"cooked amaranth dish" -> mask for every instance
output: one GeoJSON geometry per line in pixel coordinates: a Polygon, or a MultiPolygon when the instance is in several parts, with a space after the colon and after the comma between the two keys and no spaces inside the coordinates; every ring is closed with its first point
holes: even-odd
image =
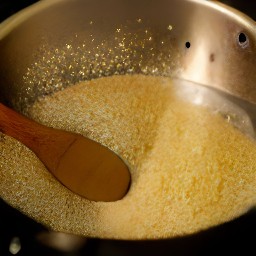
{"type": "Polygon", "coordinates": [[[248,211],[256,202],[256,146],[255,141],[230,124],[219,114],[214,113],[203,107],[187,102],[176,95],[171,78],[136,75],[124,75],[101,78],[83,82],[39,99],[26,110],[26,115],[45,125],[79,133],[105,145],[127,161],[131,174],[131,188],[123,199],[113,202],[92,202],[73,193],[57,181],[47,170],[32,151],[14,139],[2,134],[0,144],[0,195],[6,202],[37,221],[54,230],[66,232],[92,237],[125,239],[166,238],[194,233],[231,220],[248,211]]]}

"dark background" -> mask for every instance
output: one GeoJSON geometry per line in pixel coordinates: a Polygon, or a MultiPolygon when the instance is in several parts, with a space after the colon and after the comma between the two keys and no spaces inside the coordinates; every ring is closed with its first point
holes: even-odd
{"type": "MultiPolygon", "coordinates": [[[[19,237],[21,244],[21,250],[16,255],[23,255],[28,256],[32,255],[43,256],[74,256],[87,255],[102,256],[109,255],[113,256],[140,255],[172,255],[176,256],[189,255],[255,255],[256,231],[256,212],[252,210],[247,214],[233,221],[200,233],[195,235],[175,239],[155,241],[142,241],[138,242],[124,241],[117,241],[94,239],[88,239],[85,245],[76,250],[65,253],[44,245],[37,239],[37,235],[41,232],[49,232],[44,227],[25,216],[5,203],[0,198],[0,256],[12,255],[9,251],[9,246],[13,237],[19,237]]],[[[25,7],[37,2],[32,0],[0,0],[0,21],[1,21],[25,7]]],[[[241,10],[256,20],[256,0],[223,0],[223,2],[241,10]]]]}
{"type": "MultiPolygon", "coordinates": [[[[38,0],[0,0],[0,21],[3,20],[21,9],[32,4],[36,2],[38,2],[38,0]]],[[[254,0],[221,0],[220,2],[227,4],[236,8],[250,16],[255,20],[256,20],[256,1],[254,0]]]]}

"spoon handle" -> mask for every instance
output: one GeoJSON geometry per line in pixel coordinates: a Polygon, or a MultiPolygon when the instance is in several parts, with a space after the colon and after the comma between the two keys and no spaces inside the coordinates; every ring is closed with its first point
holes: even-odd
{"type": "Polygon", "coordinates": [[[0,104],[0,131],[5,134],[10,136],[21,141],[23,143],[27,145],[32,141],[30,140],[35,140],[35,138],[32,138],[34,134],[34,136],[38,137],[38,132],[42,131],[42,127],[37,127],[40,125],[35,122],[14,111],[10,108],[7,107],[1,103],[0,104]]]}
{"type": "Polygon", "coordinates": [[[90,200],[99,201],[114,201],[120,199],[126,194],[129,187],[130,179],[130,174],[128,169],[124,162],[113,152],[107,148],[96,142],[77,134],[51,128],[39,124],[7,107],[0,103],[0,131],[16,139],[24,144],[33,151],[52,174],[64,185],[72,191],[90,200]]]}
{"type": "Polygon", "coordinates": [[[40,124],[22,115],[0,103],[0,132],[1,132],[16,139],[25,145],[33,151],[39,158],[44,160],[44,164],[49,168],[55,170],[61,157],[65,152],[66,149],[76,140],[77,136],[76,134],[67,132],[60,130],[54,129],[40,124]],[[51,149],[49,152],[49,147],[51,149]]]}

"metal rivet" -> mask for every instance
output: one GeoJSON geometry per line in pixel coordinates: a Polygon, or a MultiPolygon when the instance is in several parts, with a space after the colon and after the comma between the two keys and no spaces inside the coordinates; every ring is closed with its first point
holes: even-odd
{"type": "Polygon", "coordinates": [[[244,48],[248,47],[249,43],[249,39],[247,35],[245,33],[241,32],[240,32],[237,37],[237,41],[239,46],[243,48],[244,48]]]}

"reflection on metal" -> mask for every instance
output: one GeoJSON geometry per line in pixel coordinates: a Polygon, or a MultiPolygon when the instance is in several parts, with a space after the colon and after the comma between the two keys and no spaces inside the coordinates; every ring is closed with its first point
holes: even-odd
{"type": "Polygon", "coordinates": [[[198,105],[204,106],[212,112],[220,115],[228,122],[238,129],[243,133],[251,138],[255,139],[255,131],[254,129],[255,123],[253,119],[253,114],[256,110],[256,106],[253,104],[247,103],[247,109],[243,102],[237,98],[222,92],[222,91],[207,87],[184,80],[174,79],[175,91],[177,96],[186,101],[198,105]],[[251,107],[251,111],[247,110],[249,105],[251,107]]]}
{"type": "Polygon", "coordinates": [[[15,255],[19,253],[21,249],[21,243],[19,237],[13,237],[10,243],[9,248],[9,252],[14,255],[15,255]]]}
{"type": "Polygon", "coordinates": [[[64,252],[68,252],[77,251],[82,248],[85,244],[87,240],[83,237],[78,236],[70,234],[58,232],[42,232],[37,235],[37,238],[39,242],[48,247],[64,252]]]}
{"type": "Polygon", "coordinates": [[[80,0],[68,1],[45,1],[40,2],[2,24],[0,31],[0,76],[1,80],[0,91],[0,101],[4,101],[18,110],[22,110],[28,104],[34,102],[37,98],[72,85],[77,82],[104,76],[129,73],[141,73],[151,75],[161,75],[181,78],[219,89],[252,102],[256,102],[256,92],[255,88],[256,74],[255,70],[256,62],[256,25],[254,21],[242,13],[216,1],[186,0],[182,1],[178,0],[139,1],[135,0],[87,1],[80,0]],[[191,46],[186,48],[186,42],[191,46]]]}

